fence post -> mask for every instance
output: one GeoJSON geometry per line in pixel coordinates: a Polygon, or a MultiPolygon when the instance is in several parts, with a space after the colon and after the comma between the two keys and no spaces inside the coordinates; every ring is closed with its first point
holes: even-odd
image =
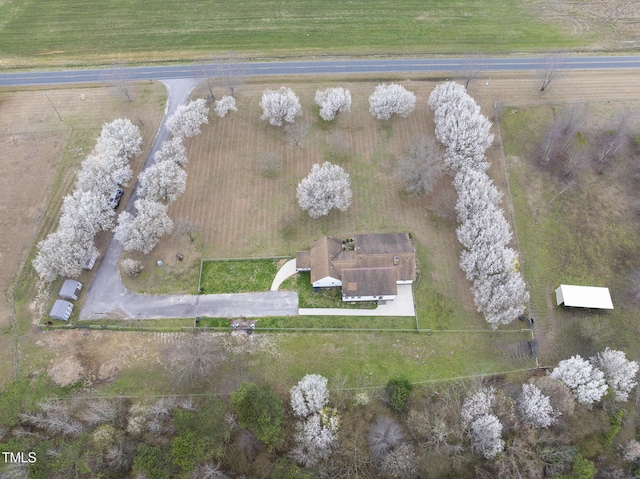
{"type": "Polygon", "coordinates": [[[201,292],[201,282],[203,266],[203,259],[201,259],[201,263],[199,277],[198,287],[197,294],[199,295],[201,292]]]}

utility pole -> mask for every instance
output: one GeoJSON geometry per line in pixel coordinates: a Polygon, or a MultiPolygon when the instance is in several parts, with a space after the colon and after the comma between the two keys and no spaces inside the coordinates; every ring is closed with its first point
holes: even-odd
{"type": "Polygon", "coordinates": [[[60,120],[60,121],[64,121],[60,114],[56,108],[54,104],[47,93],[45,92],[44,94],[52,106],[58,116],[60,120]]]}

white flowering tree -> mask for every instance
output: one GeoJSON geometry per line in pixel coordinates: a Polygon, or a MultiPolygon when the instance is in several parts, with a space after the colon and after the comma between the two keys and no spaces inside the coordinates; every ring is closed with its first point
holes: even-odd
{"type": "Polygon", "coordinates": [[[498,417],[491,413],[482,415],[473,420],[470,426],[469,435],[473,450],[481,454],[488,459],[494,459],[498,454],[504,450],[505,444],[501,437],[503,427],[498,417]]]}
{"type": "Polygon", "coordinates": [[[295,438],[296,446],[291,450],[290,454],[294,461],[306,467],[313,467],[321,460],[329,458],[337,443],[337,435],[340,424],[340,417],[335,409],[329,408],[325,408],[321,413],[314,413],[297,422],[295,438]]]}
{"type": "Polygon", "coordinates": [[[468,94],[464,86],[455,82],[445,82],[436,86],[430,95],[428,101],[429,107],[435,112],[442,112],[439,114],[443,115],[447,113],[449,109],[456,108],[460,108],[459,104],[467,104],[469,108],[474,108],[475,103],[468,94]]]}
{"type": "Polygon", "coordinates": [[[635,462],[640,460],[640,442],[634,439],[632,439],[622,446],[621,451],[623,459],[628,462],[635,462]]]}
{"type": "Polygon", "coordinates": [[[524,384],[522,388],[522,392],[518,398],[516,404],[516,410],[520,418],[525,422],[537,428],[547,428],[556,422],[560,413],[555,411],[552,406],[549,397],[543,394],[539,388],[532,384],[524,384]]]}
{"type": "Polygon", "coordinates": [[[492,411],[495,401],[494,389],[484,387],[475,392],[473,395],[466,397],[461,409],[461,416],[462,422],[466,429],[473,449],[489,459],[493,458],[504,449],[504,442],[501,438],[502,426],[498,418],[494,415],[492,411]]]}
{"type": "Polygon", "coordinates": [[[59,276],[76,277],[81,273],[83,264],[87,257],[98,253],[93,241],[93,236],[83,229],[65,228],[63,227],[48,235],[46,239],[39,242],[37,246],[39,251],[32,264],[40,277],[47,281],[52,281],[59,276]]]}
{"type": "Polygon", "coordinates": [[[188,163],[188,159],[186,155],[186,149],[183,143],[183,139],[180,137],[173,137],[168,140],[163,142],[161,148],[154,155],[154,159],[156,163],[164,161],[172,161],[184,167],[188,163]]]}
{"type": "Polygon", "coordinates": [[[608,387],[606,382],[604,373],[579,355],[575,355],[568,359],[559,362],[558,366],[551,372],[551,377],[561,380],[571,391],[577,401],[582,404],[591,404],[600,400],[606,394],[608,387]]]}
{"type": "Polygon", "coordinates": [[[224,119],[230,111],[237,111],[236,102],[235,98],[232,96],[224,96],[218,100],[216,100],[214,110],[215,114],[219,117],[224,119]]]}
{"type": "Polygon", "coordinates": [[[482,388],[472,395],[467,397],[463,403],[461,410],[461,417],[464,425],[467,426],[477,417],[491,413],[495,399],[494,388],[482,388]]]}
{"type": "Polygon", "coordinates": [[[446,148],[444,163],[454,177],[454,186],[458,195],[456,208],[459,224],[456,235],[465,249],[461,252],[460,265],[469,280],[473,282],[472,291],[477,309],[495,329],[501,324],[508,324],[524,312],[529,299],[524,279],[520,273],[517,253],[508,246],[512,235],[510,226],[500,205],[501,195],[485,171],[489,166],[485,159],[485,151],[492,144],[491,124],[480,112],[480,108],[462,85],[452,82],[447,82],[436,87],[430,95],[428,103],[433,110],[436,127],[436,137],[446,148]]]}
{"type": "Polygon", "coordinates": [[[64,197],[61,209],[62,213],[59,227],[63,228],[78,229],[82,229],[92,237],[99,232],[109,230],[113,225],[115,215],[115,211],[109,204],[106,196],[92,191],[87,191],[76,189],[71,194],[64,197]]]}
{"type": "Polygon", "coordinates": [[[328,458],[331,454],[336,443],[337,435],[340,424],[340,416],[336,409],[328,407],[329,395],[326,378],[317,374],[308,374],[295,385],[290,391],[292,408],[295,416],[301,418],[296,425],[296,445],[290,453],[294,461],[306,467],[314,467],[320,460],[328,458]]]}
{"type": "Polygon", "coordinates": [[[76,173],[77,179],[75,188],[87,191],[91,191],[108,197],[115,188],[119,185],[127,185],[133,174],[128,162],[121,157],[115,156],[93,155],[89,154],[81,164],[81,169],[76,173]]]}
{"type": "Polygon", "coordinates": [[[312,414],[320,412],[328,403],[329,397],[329,393],[327,387],[328,380],[323,376],[316,374],[308,374],[301,379],[290,391],[291,399],[291,406],[296,417],[304,418],[312,414]]]}
{"type": "Polygon", "coordinates": [[[208,123],[208,110],[205,99],[196,99],[179,106],[171,116],[167,119],[166,126],[169,131],[176,137],[192,137],[198,135],[201,131],[201,126],[208,123]]]}
{"type": "Polygon", "coordinates": [[[109,196],[117,186],[126,184],[133,175],[128,161],[131,156],[140,154],[141,139],[139,129],[127,119],[119,119],[104,124],[100,135],[96,142],[95,153],[87,156],[81,165],[73,192],[65,197],[61,209],[61,215],[57,230],[49,235],[46,239],[38,243],[39,251],[32,264],[42,279],[50,281],[59,276],[78,277],[87,258],[97,254],[93,236],[100,231],[104,231],[112,227],[115,214],[108,202],[109,196]]]}
{"type": "Polygon", "coordinates": [[[139,177],[140,186],[139,191],[140,196],[151,201],[171,204],[185,191],[186,187],[187,173],[183,170],[179,164],[174,161],[161,161],[154,164],[144,170],[139,177]]]}
{"type": "Polygon", "coordinates": [[[492,210],[494,214],[502,211],[499,207],[502,197],[502,195],[495,186],[491,178],[484,171],[470,170],[455,174],[453,185],[458,194],[456,207],[456,211],[458,215],[458,221],[461,223],[487,211],[492,210]]]}
{"type": "Polygon", "coordinates": [[[314,164],[309,175],[300,182],[297,188],[297,197],[300,208],[307,212],[311,218],[318,218],[322,216],[328,215],[331,210],[335,208],[341,211],[346,211],[351,203],[352,194],[349,175],[339,165],[335,165],[329,162],[325,162],[321,167],[319,164],[314,164]]]}
{"type": "Polygon", "coordinates": [[[351,111],[351,95],[349,90],[341,87],[334,88],[329,88],[325,90],[317,90],[315,97],[315,102],[321,108],[319,113],[322,119],[326,121],[332,121],[342,112],[347,112],[351,111]]]}
{"type": "Polygon", "coordinates": [[[114,231],[116,239],[123,243],[123,248],[127,251],[140,251],[147,255],[152,250],[163,235],[172,231],[173,227],[173,223],[167,214],[168,206],[158,202],[140,198],[134,204],[138,214],[135,217],[128,212],[121,213],[118,219],[118,223],[114,231]]]}
{"type": "Polygon", "coordinates": [[[107,156],[114,154],[127,160],[134,156],[140,155],[141,151],[142,139],[139,128],[132,123],[129,119],[121,118],[104,124],[100,136],[97,141],[96,150],[99,154],[107,156]]]}
{"type": "Polygon", "coordinates": [[[628,401],[630,391],[637,385],[636,377],[638,372],[639,366],[637,362],[629,360],[623,351],[613,350],[608,347],[591,359],[593,365],[603,371],[608,385],[614,394],[617,401],[628,401]]]}
{"type": "Polygon", "coordinates": [[[494,135],[490,133],[491,123],[485,117],[478,112],[463,108],[449,115],[443,116],[441,120],[436,122],[436,138],[448,149],[445,158],[445,164],[453,171],[471,168],[484,170],[488,167],[484,159],[486,150],[493,142],[494,135]]]}
{"type": "Polygon", "coordinates": [[[283,87],[277,90],[272,90],[268,89],[264,90],[260,104],[263,111],[261,118],[263,120],[268,120],[271,125],[277,126],[281,126],[285,123],[294,123],[297,116],[301,114],[302,108],[298,97],[291,88],[283,87]]]}
{"type": "Polygon", "coordinates": [[[436,137],[447,149],[445,160],[447,167],[455,173],[470,168],[485,170],[488,165],[484,160],[484,153],[493,141],[493,136],[490,132],[491,124],[480,112],[480,108],[468,94],[463,86],[453,82],[447,82],[437,86],[432,92],[428,102],[434,112],[436,127],[436,137]]]}
{"type": "Polygon", "coordinates": [[[415,94],[401,85],[393,84],[379,84],[369,98],[370,110],[371,114],[380,120],[389,120],[393,114],[403,117],[407,116],[415,109],[416,98],[415,94]]]}

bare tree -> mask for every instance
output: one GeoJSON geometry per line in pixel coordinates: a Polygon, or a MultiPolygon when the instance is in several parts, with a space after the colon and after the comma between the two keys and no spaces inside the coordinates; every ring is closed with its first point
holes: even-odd
{"type": "Polygon", "coordinates": [[[584,150],[584,139],[581,132],[588,114],[586,104],[577,104],[566,108],[552,121],[546,131],[539,148],[538,163],[564,180],[573,178],[578,169],[582,166],[584,150]]]}
{"type": "Polygon", "coordinates": [[[395,419],[386,416],[376,418],[370,427],[368,438],[371,456],[375,461],[382,461],[386,455],[395,448],[404,442],[405,437],[401,426],[395,419]]]}
{"type": "Polygon", "coordinates": [[[487,68],[487,62],[485,58],[481,55],[474,55],[465,59],[463,66],[462,72],[464,76],[465,82],[465,88],[468,89],[470,84],[473,80],[477,79],[481,72],[487,68]]]}
{"type": "Polygon", "coordinates": [[[214,59],[212,71],[220,85],[229,90],[231,96],[234,97],[237,91],[245,82],[245,77],[240,62],[241,58],[237,53],[229,52],[225,56],[214,59]]]}
{"type": "Polygon", "coordinates": [[[383,474],[388,477],[401,479],[414,476],[417,471],[417,456],[413,446],[407,443],[403,443],[385,455],[380,464],[380,469],[383,474]]]}
{"type": "Polygon", "coordinates": [[[120,415],[121,410],[117,402],[104,399],[98,399],[96,400],[87,401],[83,406],[79,416],[84,422],[91,426],[95,426],[108,423],[114,424],[120,415]]]}
{"type": "Polygon", "coordinates": [[[404,189],[410,194],[421,195],[427,195],[432,192],[436,184],[445,173],[443,158],[443,153],[434,138],[423,134],[411,140],[408,145],[406,154],[401,157],[398,164],[398,177],[404,185],[404,189]]]}
{"type": "Polygon", "coordinates": [[[564,54],[557,54],[547,57],[542,63],[538,75],[540,79],[540,83],[539,92],[545,92],[553,80],[554,81],[558,77],[560,72],[566,61],[564,54]]]}
{"type": "Polygon", "coordinates": [[[178,360],[176,368],[175,367],[177,382],[181,384],[192,384],[209,378],[215,373],[215,369],[222,359],[222,348],[218,341],[202,335],[194,335],[179,348],[178,353],[178,360]]]}
{"type": "Polygon", "coordinates": [[[273,178],[279,175],[282,170],[283,163],[282,156],[275,152],[267,152],[260,152],[256,161],[256,166],[259,173],[266,178],[273,178]]]}
{"type": "Polygon", "coordinates": [[[628,129],[629,119],[629,115],[628,111],[624,111],[617,114],[608,125],[595,135],[595,150],[593,153],[593,157],[597,172],[602,173],[605,167],[615,158],[624,154],[629,145],[629,134],[628,129]]]}
{"type": "Polygon", "coordinates": [[[229,479],[230,476],[226,474],[219,463],[212,463],[208,462],[210,463],[201,464],[196,467],[189,477],[189,479],[229,479]]]}
{"type": "Polygon", "coordinates": [[[110,80],[116,88],[123,96],[126,100],[128,102],[132,101],[133,95],[129,82],[127,70],[125,69],[124,65],[118,65],[111,68],[111,74],[105,76],[110,76],[110,80]]]}
{"type": "Polygon", "coordinates": [[[292,144],[298,148],[307,135],[309,130],[309,124],[304,121],[298,121],[294,123],[289,123],[284,126],[285,134],[285,143],[292,144]]]}

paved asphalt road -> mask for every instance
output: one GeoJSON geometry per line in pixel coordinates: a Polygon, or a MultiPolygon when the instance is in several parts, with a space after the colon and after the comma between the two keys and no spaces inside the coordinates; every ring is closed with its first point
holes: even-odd
{"type": "MultiPolygon", "coordinates": [[[[299,61],[239,63],[233,67],[242,76],[310,74],[371,73],[436,72],[462,71],[478,60],[440,58],[442,59],[394,59],[299,61]]],[[[0,73],[0,86],[8,86],[94,82],[103,81],[113,76],[114,69],[88,69],[83,70],[49,71],[30,71],[6,73],[0,73]]],[[[124,75],[130,80],[202,78],[203,70],[209,75],[214,75],[215,69],[214,65],[175,65],[173,66],[148,66],[124,68],[124,75]]],[[[570,56],[558,61],[557,69],[597,69],[640,68],[640,56],[570,56]]],[[[551,62],[548,57],[526,57],[518,54],[502,58],[482,58],[484,71],[541,71],[551,62]]]]}

